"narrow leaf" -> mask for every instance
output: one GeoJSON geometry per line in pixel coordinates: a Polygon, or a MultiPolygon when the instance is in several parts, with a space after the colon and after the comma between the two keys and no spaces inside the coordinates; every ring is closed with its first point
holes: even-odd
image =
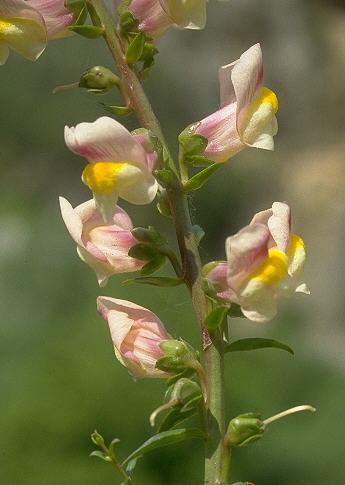
{"type": "Polygon", "coordinates": [[[221,164],[213,163],[215,164],[211,165],[198,173],[189,179],[187,183],[184,185],[184,189],[186,192],[198,190],[200,188],[206,183],[210,176],[220,168],[221,164]]]}
{"type": "Polygon", "coordinates": [[[275,348],[289,352],[290,354],[294,355],[294,351],[288,345],[278,341],[272,339],[260,338],[247,338],[235,341],[229,344],[225,348],[225,352],[243,351],[247,351],[260,349],[267,348],[275,348]]]}
{"type": "Polygon", "coordinates": [[[69,27],[69,31],[70,30],[84,37],[92,39],[97,38],[103,35],[104,31],[105,30],[101,27],[90,25],[74,25],[69,27]]]}
{"type": "Polygon", "coordinates": [[[166,258],[165,256],[161,254],[157,254],[157,256],[147,263],[145,264],[141,270],[141,275],[144,276],[148,276],[152,274],[162,267],[165,263],[166,262],[166,258]]]}
{"type": "Polygon", "coordinates": [[[126,280],[121,284],[126,285],[136,283],[145,284],[160,287],[174,287],[183,284],[183,280],[182,279],[166,277],[139,277],[131,279],[126,280]]]}
{"type": "Polygon", "coordinates": [[[188,157],[188,161],[190,162],[192,166],[197,167],[207,167],[214,164],[214,161],[211,160],[204,156],[200,155],[194,155],[190,157],[188,157]]]}
{"type": "Polygon", "coordinates": [[[145,33],[141,32],[142,33],[137,34],[131,42],[128,47],[126,55],[126,59],[128,63],[129,64],[133,64],[138,61],[141,57],[143,53],[144,48],[146,39],[146,37],[145,33]]]}
{"type": "Polygon", "coordinates": [[[160,448],[180,442],[190,439],[204,439],[204,433],[200,429],[196,428],[191,428],[189,429],[183,428],[179,429],[171,430],[159,433],[150,438],[146,441],[136,450],[127,457],[122,464],[122,466],[126,464],[133,459],[141,457],[146,454],[156,449],[160,448]]]}
{"type": "Polygon", "coordinates": [[[196,414],[197,411],[196,408],[192,408],[187,411],[183,412],[182,413],[180,409],[172,409],[165,417],[161,423],[158,429],[159,432],[163,432],[168,430],[179,424],[187,419],[192,416],[196,414]]]}
{"type": "Polygon", "coordinates": [[[221,325],[225,318],[228,312],[228,308],[226,307],[218,307],[209,313],[204,322],[204,326],[209,330],[214,330],[221,325]]]}
{"type": "Polygon", "coordinates": [[[126,106],[111,106],[104,103],[101,103],[104,109],[109,112],[117,115],[122,116],[130,114],[132,111],[131,109],[126,106]]]}
{"type": "Polygon", "coordinates": [[[111,463],[111,458],[102,451],[98,450],[94,451],[90,454],[90,457],[96,457],[101,459],[109,463],[110,461],[111,463]]]}

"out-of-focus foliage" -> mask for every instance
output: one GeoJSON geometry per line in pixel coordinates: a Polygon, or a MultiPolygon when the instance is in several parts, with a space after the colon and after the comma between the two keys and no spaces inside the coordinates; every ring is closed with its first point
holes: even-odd
{"type": "MultiPolygon", "coordinates": [[[[235,59],[249,46],[260,41],[264,52],[266,84],[278,93],[280,130],[274,153],[245,150],[220,170],[194,198],[199,224],[207,230],[201,246],[204,261],[223,258],[223,239],[247,223],[254,212],[270,206],[273,200],[287,200],[292,205],[296,233],[302,234],[308,245],[307,277],[312,297],[281,304],[278,318],[265,326],[234,319],[231,328],[234,338],[265,337],[288,342],[295,349],[295,356],[273,350],[227,354],[228,417],[255,410],[265,417],[296,404],[312,403],[318,414],[293,416],[273,427],[257,445],[235,451],[233,481],[253,481],[257,485],[343,485],[345,476],[343,411],[345,402],[343,303],[344,275],[345,212],[344,125],[345,10],[343,2],[284,0],[233,0],[228,3],[210,2],[208,26],[202,33],[172,31],[160,41],[160,52],[147,88],[169,139],[176,148],[176,136],[188,123],[202,118],[218,106],[217,67],[235,59]]],[[[59,215],[57,198],[61,193],[76,205],[90,197],[80,180],[83,163],[63,146],[63,125],[92,120],[103,114],[99,101],[119,105],[116,93],[99,98],[78,90],[51,95],[54,86],[74,81],[91,65],[113,66],[101,40],[90,41],[76,37],[50,43],[46,52],[35,65],[13,55],[1,70],[1,137],[0,274],[1,314],[0,337],[0,481],[2,485],[91,485],[116,483],[112,468],[87,456],[93,448],[89,436],[95,427],[108,439],[119,437],[124,455],[151,435],[148,418],[164,391],[162,382],[133,381],[114,358],[106,324],[96,315],[95,300],[101,294],[130,299],[157,312],[173,336],[182,335],[197,346],[198,334],[186,292],[181,288],[120,287],[121,278],[115,277],[105,289],[99,290],[93,271],[80,262],[59,215]]],[[[137,467],[138,485],[200,485],[202,445],[186,443],[148,455],[137,467]]],[[[168,221],[155,213],[154,206],[127,207],[136,225],[154,224],[172,236],[168,221]]],[[[127,117],[130,129],[137,127],[134,118],[127,117]]]]}

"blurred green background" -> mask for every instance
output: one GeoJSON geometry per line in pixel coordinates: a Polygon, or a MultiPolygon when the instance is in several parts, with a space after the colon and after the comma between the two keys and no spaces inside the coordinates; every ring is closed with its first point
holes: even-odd
{"type": "MultiPolygon", "coordinates": [[[[279,120],[280,130],[274,153],[245,149],[225,166],[194,199],[194,218],[207,232],[201,248],[204,261],[224,258],[224,238],[249,222],[253,213],[270,206],[273,200],[287,200],[292,207],[294,231],[304,236],[308,247],[307,280],[313,295],[281,302],[278,318],[264,325],[234,320],[231,325],[233,337],[266,336],[288,342],[295,350],[295,356],[272,350],[235,354],[227,357],[227,412],[229,418],[246,411],[260,411],[265,418],[295,404],[312,403],[319,412],[291,417],[269,429],[264,439],[254,446],[234,452],[232,479],[263,485],[341,485],[345,484],[344,368],[344,299],[345,190],[344,137],[345,10],[343,1],[317,0],[232,0],[226,3],[210,1],[207,30],[200,32],[171,31],[159,42],[160,54],[150,80],[145,84],[171,144],[176,147],[176,135],[188,124],[211,113],[218,105],[217,67],[232,61],[256,41],[262,44],[265,66],[265,84],[276,91],[280,101],[279,120]]],[[[198,334],[187,293],[182,289],[151,289],[121,286],[122,277],[114,277],[105,289],[98,288],[94,273],[76,257],[74,246],[61,220],[56,198],[63,194],[74,206],[91,196],[79,181],[84,161],[67,151],[63,139],[63,125],[94,120],[103,114],[99,101],[117,104],[116,93],[99,99],[80,90],[51,95],[54,86],[77,80],[81,72],[97,63],[112,67],[110,56],[101,42],[75,37],[52,43],[35,65],[12,54],[6,66],[1,69],[0,155],[1,163],[0,245],[1,280],[0,373],[0,485],[92,485],[117,483],[112,467],[87,456],[94,449],[88,435],[96,428],[108,439],[119,437],[122,457],[152,434],[147,417],[160,402],[165,384],[157,381],[141,381],[134,383],[114,357],[107,326],[95,311],[95,298],[101,294],[130,299],[157,312],[173,335],[181,335],[198,346],[198,334]]],[[[194,441],[150,454],[137,467],[135,484],[142,485],[200,485],[202,481],[202,447],[194,441]]],[[[154,224],[174,239],[169,223],[155,212],[154,206],[138,207],[124,205],[137,225],[154,224]]],[[[135,118],[127,118],[127,127],[136,128],[135,118]]]]}

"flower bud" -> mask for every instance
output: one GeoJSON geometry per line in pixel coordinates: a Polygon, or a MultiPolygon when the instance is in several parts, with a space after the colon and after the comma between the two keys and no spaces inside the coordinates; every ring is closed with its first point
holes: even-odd
{"type": "Polygon", "coordinates": [[[118,77],[108,69],[102,66],[95,66],[84,72],[80,78],[79,87],[88,89],[93,92],[96,92],[100,94],[104,94],[112,89],[116,86],[118,86],[120,81],[118,77]]]}
{"type": "Polygon", "coordinates": [[[164,378],[169,376],[166,372],[157,368],[156,363],[163,355],[160,346],[161,342],[169,339],[170,337],[163,324],[155,314],[147,309],[128,301],[105,297],[98,297],[97,302],[97,308],[102,317],[108,322],[113,343],[116,357],[129,371],[133,377],[142,378],[146,377],[151,378],[164,378]]]}
{"type": "Polygon", "coordinates": [[[164,355],[157,361],[156,367],[161,370],[169,372],[180,372],[188,368],[194,368],[196,364],[199,364],[198,359],[198,354],[190,345],[185,342],[181,340],[167,340],[160,343],[160,348],[164,355]]]}
{"type": "Polygon", "coordinates": [[[243,447],[253,443],[261,438],[265,430],[265,425],[261,419],[261,415],[254,413],[247,413],[238,416],[230,421],[225,438],[231,447],[232,446],[243,447]]]}
{"type": "Polygon", "coordinates": [[[91,435],[91,439],[95,445],[99,446],[100,447],[104,446],[104,438],[95,430],[91,435]]]}

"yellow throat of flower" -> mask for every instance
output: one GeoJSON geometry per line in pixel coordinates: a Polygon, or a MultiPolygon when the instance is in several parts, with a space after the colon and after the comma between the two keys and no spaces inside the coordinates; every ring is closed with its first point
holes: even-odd
{"type": "Polygon", "coordinates": [[[266,285],[275,286],[282,280],[287,276],[288,268],[288,258],[286,254],[276,248],[272,248],[268,250],[268,255],[266,259],[250,276],[250,280],[254,279],[266,285]]]}
{"type": "Polygon", "coordinates": [[[256,108],[263,104],[267,104],[271,105],[274,112],[275,113],[277,113],[278,109],[278,99],[276,95],[273,91],[266,87],[262,87],[260,94],[253,102],[253,104],[256,108]]]}
{"type": "Polygon", "coordinates": [[[116,191],[120,174],[127,168],[129,164],[125,162],[98,162],[94,163],[89,163],[82,172],[82,180],[94,193],[109,194],[116,191]]]}

